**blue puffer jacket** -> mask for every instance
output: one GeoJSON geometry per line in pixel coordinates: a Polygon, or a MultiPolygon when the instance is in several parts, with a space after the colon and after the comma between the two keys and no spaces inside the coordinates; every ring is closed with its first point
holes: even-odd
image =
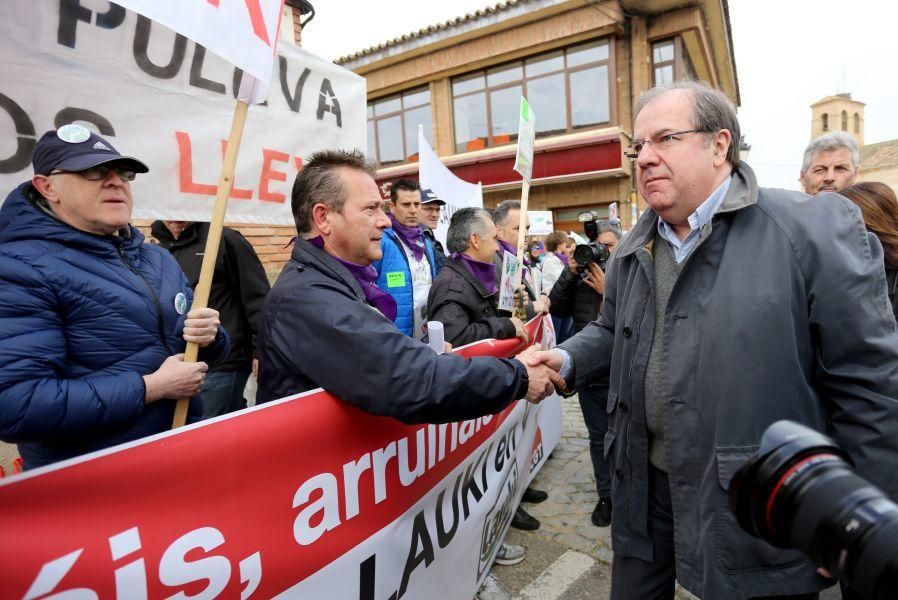
{"type": "MultiPolygon", "coordinates": [[[[414,324],[413,306],[414,306],[413,290],[410,266],[401,242],[391,227],[385,230],[381,243],[383,258],[372,265],[379,274],[375,284],[379,288],[389,293],[397,302],[397,316],[394,323],[400,331],[407,335],[411,335],[414,324]]],[[[432,281],[436,278],[438,271],[433,244],[424,236],[425,254],[431,267],[432,281]]]]}
{"type": "MultiPolygon", "coordinates": [[[[143,242],[144,236],[129,225],[129,237],[95,235],[80,231],[55,218],[29,198],[30,182],[15,188],[0,209],[0,430],[0,439],[16,443],[28,469],[164,431],[171,427],[175,401],[164,400],[144,405],[145,387],[142,376],[154,372],[168,356],[184,351],[182,332],[184,317],[175,310],[176,294],[184,293],[189,307],[193,295],[176,261],[166,250],[143,242]]],[[[200,353],[203,360],[224,356],[229,346],[227,336],[221,329],[217,341],[200,353]]],[[[198,420],[203,410],[198,396],[190,402],[188,420],[198,420]]]]}

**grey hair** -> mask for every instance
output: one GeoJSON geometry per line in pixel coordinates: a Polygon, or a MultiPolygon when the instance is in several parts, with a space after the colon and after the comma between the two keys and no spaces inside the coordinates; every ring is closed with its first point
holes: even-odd
{"type": "Polygon", "coordinates": [[[619,241],[623,234],[619,223],[612,223],[607,220],[599,220],[596,222],[597,226],[597,233],[599,234],[609,232],[613,233],[619,241]]]}
{"type": "Polygon", "coordinates": [[[320,203],[337,212],[342,210],[346,200],[346,194],[340,174],[341,169],[349,169],[363,172],[374,178],[376,173],[374,165],[358,149],[349,151],[337,150],[326,150],[312,154],[297,176],[292,189],[291,205],[298,235],[302,235],[312,231],[312,209],[314,205],[320,203]]]}
{"type": "Polygon", "coordinates": [[[492,214],[493,222],[498,226],[502,226],[507,218],[508,215],[511,210],[520,210],[521,206],[520,201],[514,200],[507,200],[498,204],[492,214]]]}
{"type": "Polygon", "coordinates": [[[635,102],[634,120],[647,104],[661,95],[671,91],[682,90],[691,93],[694,101],[693,118],[693,128],[700,131],[705,131],[714,134],[723,129],[728,130],[732,136],[726,159],[735,168],[740,162],[739,149],[741,138],[741,130],[734,105],[724,93],[695,80],[685,80],[654,87],[641,94],[635,102]]]}
{"type": "Polygon", "coordinates": [[[447,249],[452,253],[461,253],[468,249],[471,234],[476,233],[481,236],[486,236],[490,215],[488,211],[481,208],[467,207],[455,211],[451,218],[447,234],[447,249]]]}
{"type": "Polygon", "coordinates": [[[855,139],[849,134],[843,131],[835,131],[818,137],[808,144],[804,152],[801,172],[806,173],[813,158],[819,152],[835,150],[841,148],[847,148],[850,152],[853,169],[857,169],[859,162],[859,147],[855,139]]]}

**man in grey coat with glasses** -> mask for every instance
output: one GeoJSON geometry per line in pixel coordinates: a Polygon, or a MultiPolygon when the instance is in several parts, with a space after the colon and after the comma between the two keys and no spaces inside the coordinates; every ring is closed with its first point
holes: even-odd
{"type": "Polygon", "coordinates": [[[612,468],[613,599],[673,599],[675,580],[702,599],[813,598],[830,583],[800,551],[778,549],[742,531],[727,506],[727,490],[734,473],[756,449],[766,427],[782,418],[797,421],[832,436],[853,459],[860,474],[895,498],[898,494],[898,480],[894,476],[898,451],[898,335],[886,296],[881,244],[865,230],[859,211],[840,195],[825,192],[813,198],[797,192],[759,188],[752,170],[738,159],[740,130],[734,107],[722,93],[695,82],[680,82],[648,91],[636,103],[633,147],[627,153],[635,162],[638,187],[650,208],[617,247],[608,267],[601,317],[557,349],[537,354],[531,362],[547,364],[580,389],[610,370],[609,427],[604,446],[612,468]]]}

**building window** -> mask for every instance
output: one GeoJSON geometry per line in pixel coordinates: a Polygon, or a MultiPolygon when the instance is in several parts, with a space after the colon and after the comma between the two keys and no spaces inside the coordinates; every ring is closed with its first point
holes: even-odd
{"type": "Polygon", "coordinates": [[[860,131],[860,118],[858,113],[854,113],[853,117],[854,125],[854,133],[859,135],[860,131]]]}
{"type": "Polygon", "coordinates": [[[842,131],[848,131],[848,118],[847,111],[843,110],[841,114],[841,127],[842,131]]]}
{"type": "Polygon", "coordinates": [[[452,83],[454,128],[456,153],[516,142],[518,132],[520,96],[524,95],[535,112],[536,137],[555,135],[611,123],[611,46],[606,39],[540,55],[456,78],[452,83]]]}
{"type": "Polygon", "coordinates": [[[423,125],[424,134],[429,144],[433,144],[433,131],[429,88],[419,88],[399,95],[377,100],[369,103],[367,109],[367,118],[369,155],[376,160],[379,165],[386,165],[418,160],[418,124],[423,125]]]}
{"type": "Polygon", "coordinates": [[[823,112],[822,117],[822,131],[826,133],[829,129],[828,122],[828,114],[823,112]]]}
{"type": "Polygon", "coordinates": [[[694,69],[681,37],[677,37],[657,42],[652,45],[653,84],[658,86],[682,80],[695,79],[696,77],[694,69]]]}

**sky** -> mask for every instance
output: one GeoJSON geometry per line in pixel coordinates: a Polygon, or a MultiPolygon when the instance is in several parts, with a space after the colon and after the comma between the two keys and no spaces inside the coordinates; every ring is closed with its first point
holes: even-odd
{"type": "MultiPolygon", "coordinates": [[[[798,178],[803,150],[810,140],[811,104],[826,96],[849,91],[854,99],[865,102],[865,144],[898,138],[898,34],[893,30],[898,11],[896,4],[874,0],[729,0],[737,70],[741,94],[740,121],[745,138],[752,147],[748,159],[762,186],[799,189],[798,178]]],[[[423,2],[419,0],[384,0],[374,3],[351,0],[313,0],[317,14],[303,33],[303,48],[331,60],[496,3],[482,0],[455,0],[451,2],[423,2]]]]}

